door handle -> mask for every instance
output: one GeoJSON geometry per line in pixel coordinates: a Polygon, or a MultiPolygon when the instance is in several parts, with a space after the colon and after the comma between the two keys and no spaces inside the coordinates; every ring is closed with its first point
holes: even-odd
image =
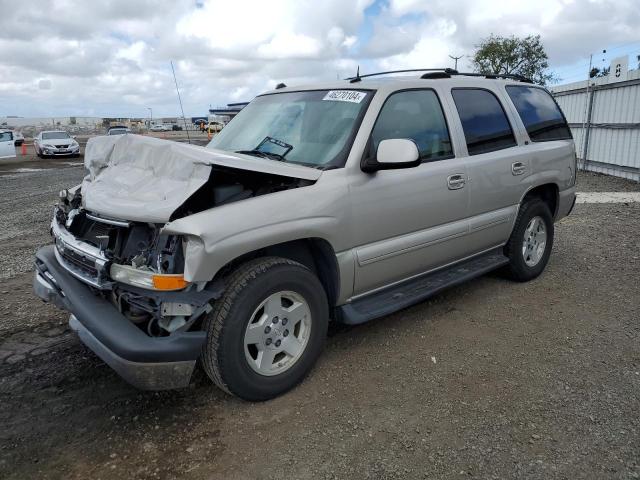
{"type": "Polygon", "coordinates": [[[515,176],[524,174],[526,171],[526,166],[524,163],[520,162],[513,162],[511,166],[511,170],[513,175],[515,176]]]}
{"type": "Polygon", "coordinates": [[[465,178],[463,174],[454,174],[447,177],[447,181],[448,187],[450,190],[454,190],[463,188],[466,182],[465,178]]]}

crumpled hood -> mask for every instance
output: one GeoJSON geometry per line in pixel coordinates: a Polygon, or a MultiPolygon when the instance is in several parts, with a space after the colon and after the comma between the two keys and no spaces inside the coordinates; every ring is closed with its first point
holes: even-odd
{"type": "Polygon", "coordinates": [[[212,164],[235,168],[315,181],[321,176],[321,170],[271,160],[236,154],[150,137],[129,134],[118,136],[100,136],[89,139],[85,151],[85,166],[89,172],[82,184],[82,201],[84,209],[112,218],[155,223],[167,222],[174,211],[179,207],[209,179],[212,164]]]}

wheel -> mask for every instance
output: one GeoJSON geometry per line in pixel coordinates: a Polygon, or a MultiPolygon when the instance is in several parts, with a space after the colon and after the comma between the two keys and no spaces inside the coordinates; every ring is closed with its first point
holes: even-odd
{"type": "Polygon", "coordinates": [[[554,233],[554,225],[551,213],[546,203],[536,197],[524,202],[520,209],[510,238],[505,247],[505,254],[509,259],[510,263],[506,266],[506,272],[512,279],[523,282],[533,279],[540,275],[548,262],[553,245],[554,233]]]}
{"type": "Polygon", "coordinates": [[[223,390],[246,400],[255,401],[267,400],[287,391],[300,382],[312,367],[323,348],[328,326],[328,302],[322,285],[316,276],[306,267],[294,261],[277,257],[265,257],[248,262],[237,269],[228,279],[225,292],[205,319],[203,325],[208,337],[201,356],[204,370],[214,383],[223,390]]]}

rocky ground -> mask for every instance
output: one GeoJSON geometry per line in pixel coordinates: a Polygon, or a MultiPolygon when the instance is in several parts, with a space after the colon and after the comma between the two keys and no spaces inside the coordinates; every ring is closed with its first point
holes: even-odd
{"type": "MultiPolygon", "coordinates": [[[[425,303],[360,327],[333,327],[324,353],[312,374],[295,390],[270,402],[251,404],[229,397],[212,386],[200,371],[188,389],[156,393],[140,392],[127,385],[66,329],[67,315],[37,300],[31,293],[31,264],[35,248],[49,241],[48,225],[57,190],[80,182],[83,168],[53,161],[40,171],[17,171],[16,165],[0,169],[0,478],[33,478],[346,479],[506,478],[563,479],[640,478],[640,238],[640,204],[582,204],[557,225],[554,252],[546,272],[533,282],[517,285],[492,274],[450,290],[425,303]]],[[[640,191],[638,184],[589,173],[578,177],[581,191],[640,191]]]]}

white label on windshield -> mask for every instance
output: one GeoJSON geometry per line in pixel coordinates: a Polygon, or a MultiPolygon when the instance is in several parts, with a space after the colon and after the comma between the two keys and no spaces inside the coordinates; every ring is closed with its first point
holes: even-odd
{"type": "Polygon", "coordinates": [[[359,103],[366,97],[366,93],[362,92],[347,90],[332,90],[327,93],[322,100],[335,101],[341,101],[346,102],[359,103]]]}

